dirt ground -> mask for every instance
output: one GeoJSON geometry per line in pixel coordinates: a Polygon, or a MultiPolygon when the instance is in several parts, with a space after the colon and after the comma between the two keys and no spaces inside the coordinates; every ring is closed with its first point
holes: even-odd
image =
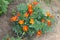
{"type": "MultiPolygon", "coordinates": [[[[32,39],[35,40],[60,40],[60,4],[59,3],[60,1],[53,0],[51,4],[49,5],[51,6],[45,6],[47,5],[43,2],[40,3],[44,5],[42,5],[43,8],[52,12],[56,20],[55,25],[54,27],[53,25],[53,31],[45,34],[38,38],[38,37],[32,39]]],[[[2,40],[3,36],[10,32],[11,28],[9,24],[9,18],[11,17],[11,13],[13,9],[16,10],[16,7],[18,4],[23,2],[24,3],[28,2],[24,0],[13,0],[9,5],[8,9],[7,14],[1,16],[0,19],[0,40],[2,40]]],[[[31,1],[30,0],[30,2],[31,2],[31,1]]]]}

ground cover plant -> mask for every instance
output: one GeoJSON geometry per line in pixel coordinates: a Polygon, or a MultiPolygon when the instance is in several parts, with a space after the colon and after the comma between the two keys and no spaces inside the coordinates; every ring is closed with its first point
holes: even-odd
{"type": "MultiPolygon", "coordinates": [[[[12,35],[13,39],[11,37],[7,37],[6,40],[18,40],[22,40],[22,38],[28,37],[39,36],[43,35],[45,33],[50,32],[48,31],[52,30],[52,25],[54,22],[54,17],[51,13],[50,11],[44,11],[44,10],[37,1],[33,1],[35,2],[27,4],[22,3],[17,6],[17,8],[18,12],[13,16],[10,18],[11,23],[14,23],[12,24],[12,28],[13,34],[17,34],[14,36],[13,37],[12,35]],[[16,38],[17,38],[18,39],[16,39],[16,38]],[[20,38],[20,39],[19,39],[19,38],[20,38]]],[[[5,40],[5,39],[4,38],[4,40],[5,40]]]]}
{"type": "Polygon", "coordinates": [[[0,16],[5,13],[7,12],[8,4],[12,1],[10,0],[0,0],[0,16]]]}

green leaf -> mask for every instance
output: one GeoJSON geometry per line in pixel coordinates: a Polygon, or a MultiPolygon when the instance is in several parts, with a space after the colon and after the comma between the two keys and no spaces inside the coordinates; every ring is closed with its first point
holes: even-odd
{"type": "Polygon", "coordinates": [[[41,28],[42,32],[42,33],[46,33],[50,31],[51,31],[52,27],[48,26],[47,25],[46,23],[42,23],[42,30],[41,28]]]}
{"type": "Polygon", "coordinates": [[[41,9],[39,4],[37,5],[33,8],[34,12],[41,13],[42,13],[42,7],[41,9]]]}
{"type": "Polygon", "coordinates": [[[6,13],[8,7],[9,1],[7,0],[0,0],[0,11],[3,11],[1,12],[0,13],[1,16],[3,13],[6,13]]]}
{"type": "Polygon", "coordinates": [[[22,29],[21,25],[18,24],[18,22],[14,22],[14,26],[12,27],[13,31],[15,31],[17,33],[22,33],[22,29]]]}
{"type": "Polygon", "coordinates": [[[32,13],[33,14],[29,17],[32,18],[38,18],[38,14],[39,13],[36,12],[32,13]]]}
{"type": "Polygon", "coordinates": [[[7,35],[1,40],[7,40],[7,38],[10,38],[10,40],[23,40],[19,37],[15,38],[13,37],[9,37],[11,36],[7,35]]]}
{"type": "Polygon", "coordinates": [[[1,6],[2,7],[2,11],[5,12],[7,11],[7,8],[9,3],[10,2],[6,1],[3,0],[3,2],[1,6]]]}
{"type": "Polygon", "coordinates": [[[36,20],[35,19],[35,23],[33,25],[29,25],[29,27],[33,28],[37,31],[41,29],[42,25],[41,27],[41,22],[40,22],[36,20]]]}
{"type": "Polygon", "coordinates": [[[26,12],[28,8],[28,6],[26,4],[22,3],[23,4],[19,4],[17,7],[18,11],[23,14],[26,13],[26,12]]]}
{"type": "Polygon", "coordinates": [[[9,3],[13,0],[5,0],[8,1],[9,3]]]}

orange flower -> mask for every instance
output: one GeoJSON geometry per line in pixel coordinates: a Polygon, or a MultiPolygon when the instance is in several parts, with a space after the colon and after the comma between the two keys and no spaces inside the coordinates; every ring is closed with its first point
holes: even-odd
{"type": "Polygon", "coordinates": [[[13,17],[9,20],[14,21],[15,21],[19,18],[16,16],[13,17]]]}
{"type": "Polygon", "coordinates": [[[30,20],[31,25],[32,24],[34,24],[34,19],[32,17],[30,20]]]}
{"type": "Polygon", "coordinates": [[[51,15],[50,12],[46,12],[46,16],[50,16],[51,15]]]}
{"type": "Polygon", "coordinates": [[[43,19],[40,21],[45,22],[45,20],[43,19]]]}
{"type": "Polygon", "coordinates": [[[35,5],[37,5],[39,3],[35,1],[35,2],[32,3],[35,5]]]}
{"type": "Polygon", "coordinates": [[[51,23],[49,19],[47,23],[49,27],[50,25],[51,27],[51,23]]]}
{"type": "Polygon", "coordinates": [[[24,20],[20,20],[18,23],[21,25],[24,24],[24,20]]]}
{"type": "Polygon", "coordinates": [[[28,6],[28,9],[32,9],[32,5],[30,3],[28,6]]]}
{"type": "Polygon", "coordinates": [[[28,30],[28,26],[26,25],[27,26],[23,26],[23,31],[27,32],[28,30]]]}
{"type": "Polygon", "coordinates": [[[7,40],[10,40],[10,38],[7,38],[7,40]]]}
{"type": "Polygon", "coordinates": [[[20,13],[18,11],[17,16],[20,16],[20,13]]]}
{"type": "Polygon", "coordinates": [[[31,15],[33,11],[32,6],[30,3],[28,6],[28,11],[30,14],[31,15]]]}
{"type": "Polygon", "coordinates": [[[32,9],[28,9],[28,11],[30,14],[31,15],[33,11],[32,9]]]}
{"type": "Polygon", "coordinates": [[[30,14],[26,13],[23,15],[27,18],[29,15],[30,14]]]}
{"type": "Polygon", "coordinates": [[[41,36],[42,35],[42,31],[40,29],[39,31],[38,29],[37,36],[41,36]]]}

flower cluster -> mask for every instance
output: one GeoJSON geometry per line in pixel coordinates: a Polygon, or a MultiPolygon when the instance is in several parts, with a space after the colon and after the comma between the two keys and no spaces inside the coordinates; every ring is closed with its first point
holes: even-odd
{"type": "Polygon", "coordinates": [[[13,24],[14,26],[12,28],[13,32],[14,30],[16,34],[17,33],[19,37],[19,33],[20,34],[20,38],[21,37],[28,34],[29,36],[33,36],[35,33],[36,36],[40,36],[44,33],[48,32],[51,28],[51,26],[53,22],[51,21],[53,21],[53,17],[49,11],[45,12],[43,10],[39,5],[39,3],[35,1],[35,2],[32,3],[27,5],[26,4],[22,4],[18,5],[17,9],[18,7],[18,11],[16,15],[10,18],[11,22],[15,23],[13,24]]]}

